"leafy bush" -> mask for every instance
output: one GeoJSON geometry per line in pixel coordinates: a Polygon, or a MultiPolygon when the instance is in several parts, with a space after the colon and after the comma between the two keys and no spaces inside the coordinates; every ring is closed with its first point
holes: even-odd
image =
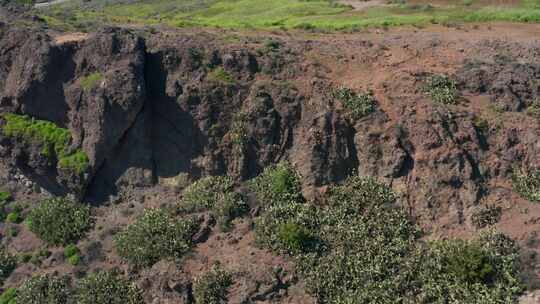
{"type": "Polygon", "coordinates": [[[68,258],[68,262],[70,265],[75,266],[79,265],[81,261],[81,256],[79,254],[75,254],[69,257],[68,258]]]}
{"type": "Polygon", "coordinates": [[[60,277],[56,277],[47,275],[45,276],[40,276],[34,277],[26,281],[18,288],[16,298],[16,303],[35,304],[53,303],[58,304],[63,304],[72,303],[72,293],[70,280],[68,276],[60,277]]]}
{"type": "Polygon", "coordinates": [[[80,80],[80,84],[83,89],[83,90],[88,91],[97,86],[99,81],[103,80],[103,76],[100,72],[95,72],[81,78],[80,80]]]}
{"type": "Polygon", "coordinates": [[[0,297],[0,304],[16,304],[16,301],[17,289],[13,288],[9,288],[5,290],[0,297]]]}
{"type": "Polygon", "coordinates": [[[522,290],[522,286],[518,277],[518,261],[519,257],[518,250],[514,242],[504,235],[490,231],[471,241],[453,240],[438,241],[431,243],[421,260],[421,270],[419,274],[422,290],[418,297],[422,303],[441,303],[450,299],[456,303],[514,303],[522,290]]]}
{"type": "Polygon", "coordinates": [[[296,171],[286,161],[281,163],[265,168],[264,172],[256,178],[250,181],[249,185],[252,191],[256,193],[258,200],[265,203],[265,207],[282,202],[288,202],[290,201],[299,202],[303,201],[301,190],[300,178],[296,171]]]}
{"type": "Polygon", "coordinates": [[[434,75],[427,79],[427,84],[425,90],[430,96],[434,102],[443,104],[452,105],[457,103],[459,94],[456,83],[447,76],[445,75],[434,75]]]}
{"type": "Polygon", "coordinates": [[[43,201],[35,208],[31,211],[27,218],[29,229],[33,232],[40,238],[46,242],[53,245],[64,245],[76,242],[85,236],[88,231],[93,227],[93,218],[91,217],[90,208],[63,198],[55,198],[43,201]]]}
{"type": "Polygon", "coordinates": [[[6,221],[10,223],[19,223],[23,220],[21,215],[20,212],[16,211],[13,211],[9,213],[6,218],[6,221]]]}
{"type": "Polygon", "coordinates": [[[67,259],[68,258],[74,255],[79,253],[80,252],[76,245],[72,244],[70,244],[64,248],[64,255],[67,259]]]}
{"type": "Polygon", "coordinates": [[[116,272],[111,271],[102,271],[93,273],[81,281],[77,289],[76,302],[78,304],[145,304],[142,295],[142,290],[134,284],[123,278],[116,272]]]}
{"type": "Polygon", "coordinates": [[[371,113],[375,111],[376,101],[372,93],[358,94],[351,90],[352,89],[342,87],[338,89],[333,92],[333,97],[337,99],[343,103],[344,107],[350,111],[352,115],[353,119],[359,119],[366,116],[371,113]]]}
{"type": "Polygon", "coordinates": [[[514,191],[522,197],[530,201],[536,202],[540,202],[540,169],[529,173],[525,173],[518,170],[515,170],[512,176],[512,186],[514,191]]]}
{"type": "Polygon", "coordinates": [[[245,214],[248,208],[246,204],[238,193],[233,192],[234,181],[229,177],[219,176],[211,176],[200,179],[189,186],[184,190],[182,199],[179,208],[182,213],[187,213],[200,212],[208,210],[215,216],[222,230],[226,230],[230,228],[231,221],[236,218],[245,214]]]}
{"type": "Polygon", "coordinates": [[[219,196],[218,201],[211,210],[212,214],[216,217],[218,225],[222,231],[228,231],[231,227],[231,223],[234,219],[239,217],[243,215],[247,212],[248,208],[247,204],[243,200],[240,194],[233,192],[228,192],[219,196]]]}
{"type": "Polygon", "coordinates": [[[210,176],[199,179],[186,188],[183,193],[180,207],[181,211],[189,213],[202,211],[210,209],[216,204],[221,194],[233,191],[234,182],[230,177],[222,176],[210,176]]]}
{"type": "Polygon", "coordinates": [[[393,207],[395,196],[391,190],[371,178],[353,177],[348,179],[344,185],[334,187],[329,191],[328,206],[319,212],[319,235],[327,249],[322,253],[301,255],[300,260],[300,268],[307,281],[308,287],[324,303],[392,303],[397,299],[404,298],[407,292],[414,289],[414,282],[411,278],[414,271],[413,254],[418,234],[416,228],[408,219],[407,215],[400,209],[393,207]]]}
{"type": "Polygon", "coordinates": [[[11,194],[9,192],[5,191],[0,191],[0,204],[4,204],[11,200],[11,194]]]}
{"type": "Polygon", "coordinates": [[[479,229],[488,226],[498,223],[502,215],[502,207],[491,206],[486,206],[475,211],[471,216],[471,220],[474,226],[479,229]]]}
{"type": "Polygon", "coordinates": [[[0,248],[0,284],[2,284],[10,275],[15,269],[17,265],[17,261],[15,257],[9,253],[7,251],[5,248],[0,248]]]}
{"type": "Polygon", "coordinates": [[[206,272],[200,277],[195,280],[194,287],[194,293],[195,303],[200,304],[216,304],[227,303],[227,296],[229,288],[233,283],[231,274],[222,269],[219,264],[215,264],[210,271],[206,272]]]}
{"type": "Polygon", "coordinates": [[[149,209],[134,223],[130,225],[115,237],[115,243],[116,249],[119,255],[133,265],[137,267],[147,267],[151,266],[163,258],[179,258],[187,252],[191,248],[192,244],[191,238],[198,228],[198,223],[192,218],[177,220],[164,210],[156,209],[149,209]]]}
{"type": "MultiPolygon", "coordinates": [[[[255,221],[256,238],[264,245],[275,250],[284,250],[292,254],[296,259],[299,273],[303,276],[309,291],[315,295],[321,303],[355,304],[366,303],[459,303],[512,303],[521,290],[516,270],[517,260],[515,245],[502,235],[483,235],[480,239],[470,243],[463,241],[440,241],[424,245],[420,240],[420,231],[409,219],[408,215],[395,204],[396,196],[389,188],[368,177],[351,177],[342,185],[331,187],[328,193],[326,206],[318,208],[295,200],[272,200],[255,221]]],[[[280,197],[271,191],[270,182],[268,188],[261,190],[269,197],[280,197]]]]}
{"type": "Polygon", "coordinates": [[[71,136],[68,130],[57,126],[52,122],[41,120],[37,120],[28,116],[6,113],[1,116],[5,121],[2,131],[6,136],[18,138],[30,142],[34,142],[39,144],[43,147],[41,153],[48,158],[57,157],[59,162],[59,166],[64,169],[73,170],[74,172],[81,173],[87,170],[89,164],[89,160],[85,153],[81,150],[69,151],[69,145],[71,141],[71,136]]]}
{"type": "Polygon", "coordinates": [[[289,251],[294,252],[299,252],[305,250],[309,243],[311,239],[311,235],[309,230],[293,222],[288,222],[280,225],[278,231],[278,236],[280,241],[289,251]]]}

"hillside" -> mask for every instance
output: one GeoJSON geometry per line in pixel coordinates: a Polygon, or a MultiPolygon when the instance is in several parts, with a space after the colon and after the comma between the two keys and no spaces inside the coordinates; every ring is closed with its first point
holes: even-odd
{"type": "Polygon", "coordinates": [[[319,1],[96,1],[70,1],[37,9],[10,5],[0,7],[0,233],[1,303],[136,303],[344,303],[540,303],[540,145],[540,39],[540,25],[535,23],[539,3],[532,1],[476,1],[460,3],[412,1],[402,4],[319,1]],[[509,23],[517,15],[522,23],[509,23]]]}

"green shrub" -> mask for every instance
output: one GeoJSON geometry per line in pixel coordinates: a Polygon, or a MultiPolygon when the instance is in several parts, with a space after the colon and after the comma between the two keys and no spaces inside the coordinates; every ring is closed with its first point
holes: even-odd
{"type": "Polygon", "coordinates": [[[425,90],[430,96],[434,102],[449,105],[453,105],[457,103],[459,94],[456,83],[447,76],[445,75],[434,75],[428,78],[427,83],[425,90]]]}
{"type": "Polygon", "coordinates": [[[26,281],[18,288],[16,298],[16,303],[35,304],[53,303],[56,304],[65,304],[72,303],[72,293],[70,280],[68,276],[60,277],[56,277],[47,275],[45,276],[40,276],[34,277],[26,281]]]}
{"type": "Polygon", "coordinates": [[[222,269],[219,264],[215,264],[210,271],[206,272],[200,277],[195,280],[194,287],[194,295],[195,303],[200,304],[216,304],[227,303],[228,289],[233,283],[231,274],[222,269]]]}
{"type": "Polygon", "coordinates": [[[183,191],[180,207],[181,211],[186,213],[199,212],[210,209],[216,204],[221,194],[233,191],[234,182],[230,177],[222,176],[209,176],[200,179],[194,182],[183,191]]]}
{"type": "Polygon", "coordinates": [[[76,298],[76,304],[145,304],[142,295],[142,290],[134,284],[123,278],[118,273],[111,271],[102,271],[93,273],[81,281],[77,289],[76,298]]]}
{"type": "Polygon", "coordinates": [[[512,177],[512,186],[514,191],[522,197],[530,201],[535,202],[540,202],[540,169],[529,173],[525,173],[518,170],[514,170],[512,177]]]}
{"type": "Polygon", "coordinates": [[[362,118],[375,111],[376,101],[372,93],[358,94],[352,90],[348,88],[343,87],[338,89],[333,92],[333,97],[338,100],[343,104],[345,108],[351,112],[353,119],[358,119],[362,118]]]}
{"type": "Polygon", "coordinates": [[[16,304],[17,289],[11,287],[5,290],[0,297],[0,304],[16,304]]]}
{"type": "Polygon", "coordinates": [[[181,202],[179,208],[182,213],[187,213],[200,212],[209,210],[217,219],[219,225],[222,230],[226,230],[230,228],[231,221],[236,218],[245,214],[248,208],[246,204],[238,193],[233,192],[234,181],[229,177],[219,176],[211,176],[200,179],[189,186],[184,190],[181,202]]]}
{"type": "Polygon", "coordinates": [[[288,222],[280,225],[278,231],[278,236],[281,243],[291,252],[300,252],[305,250],[309,243],[311,239],[310,231],[304,227],[301,226],[293,222],[288,222]]]}
{"type": "Polygon", "coordinates": [[[250,181],[249,185],[252,191],[256,193],[257,197],[260,202],[264,202],[265,207],[271,205],[289,201],[302,202],[303,200],[301,189],[300,178],[296,171],[286,161],[281,163],[265,168],[264,172],[256,178],[250,181]]]}
{"type": "Polygon", "coordinates": [[[35,208],[31,211],[27,218],[29,229],[36,234],[39,238],[52,245],[64,245],[76,242],[85,236],[88,231],[93,227],[93,218],[91,217],[90,208],[63,198],[54,198],[43,201],[35,208]]]}
{"type": "Polygon", "coordinates": [[[81,78],[80,80],[80,84],[84,91],[89,91],[98,85],[98,82],[102,80],[103,79],[103,75],[99,72],[95,72],[81,78]]]}
{"type": "Polygon", "coordinates": [[[232,75],[225,70],[221,67],[216,68],[210,72],[209,77],[211,80],[225,84],[233,84],[236,82],[232,75]]]}
{"type": "Polygon", "coordinates": [[[43,147],[41,153],[48,158],[57,157],[60,167],[64,169],[72,170],[77,173],[81,173],[87,170],[89,164],[87,156],[82,150],[70,151],[69,146],[71,139],[71,135],[68,130],[57,126],[54,123],[42,120],[37,120],[28,116],[6,113],[1,116],[5,121],[2,131],[6,136],[11,137],[19,138],[28,142],[34,142],[39,144],[43,147]]]}
{"type": "Polygon", "coordinates": [[[191,238],[198,228],[198,223],[192,218],[177,220],[164,210],[156,209],[149,209],[134,223],[129,226],[115,237],[115,243],[116,249],[119,255],[133,265],[137,267],[147,267],[151,266],[163,258],[179,258],[189,251],[192,245],[191,238]]]}
{"type": "Polygon", "coordinates": [[[0,204],[4,204],[10,201],[11,199],[11,194],[9,192],[5,191],[0,191],[0,204]]]}
{"type": "Polygon", "coordinates": [[[419,274],[422,290],[418,297],[422,303],[442,303],[451,299],[455,303],[515,303],[523,288],[518,277],[519,253],[517,247],[514,242],[504,235],[489,231],[472,241],[454,240],[437,241],[431,244],[421,258],[421,270],[419,274]]]}
{"type": "Polygon", "coordinates": [[[17,258],[12,255],[4,248],[0,248],[0,285],[3,284],[4,280],[8,278],[15,269],[17,265],[17,258]]]}
{"type": "Polygon", "coordinates": [[[474,226],[479,229],[488,226],[498,223],[502,215],[502,207],[491,206],[486,206],[479,209],[473,212],[471,216],[471,220],[474,226]]]}
{"type": "Polygon", "coordinates": [[[15,211],[13,211],[8,214],[6,218],[6,221],[10,223],[19,223],[23,220],[19,212],[15,211]]]}
{"type": "Polygon", "coordinates": [[[80,251],[75,244],[70,244],[64,248],[64,255],[67,259],[68,258],[74,255],[79,253],[80,251]]]}
{"type": "Polygon", "coordinates": [[[216,217],[218,225],[222,231],[228,231],[231,227],[231,223],[234,219],[244,215],[248,210],[248,206],[243,200],[240,194],[233,192],[227,192],[220,195],[216,203],[211,210],[212,214],[216,217]]]}
{"type": "Polygon", "coordinates": [[[73,266],[76,266],[80,264],[81,260],[81,256],[78,254],[74,254],[68,258],[68,263],[73,266]]]}
{"type": "Polygon", "coordinates": [[[394,206],[395,196],[391,190],[371,178],[351,177],[343,185],[332,187],[329,192],[328,206],[319,212],[319,236],[326,249],[322,253],[301,255],[299,267],[307,282],[308,287],[323,303],[392,303],[397,299],[404,299],[408,291],[415,288],[412,278],[414,271],[413,254],[418,236],[418,231],[403,211],[394,206]]]}

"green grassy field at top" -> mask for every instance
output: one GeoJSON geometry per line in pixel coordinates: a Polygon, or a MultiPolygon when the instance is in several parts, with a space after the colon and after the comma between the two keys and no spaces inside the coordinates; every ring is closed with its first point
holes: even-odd
{"type": "Polygon", "coordinates": [[[456,1],[446,5],[430,5],[428,0],[423,4],[409,4],[400,0],[393,4],[356,11],[350,7],[331,0],[160,0],[156,1],[144,0],[127,2],[123,1],[97,0],[86,2],[79,0],[72,1],[40,10],[39,12],[51,27],[73,30],[89,30],[101,24],[126,24],[149,25],[163,24],[175,27],[215,27],[235,29],[279,29],[344,30],[352,30],[373,27],[388,27],[405,25],[422,26],[433,23],[478,22],[497,21],[522,22],[540,22],[540,0],[523,0],[519,3],[510,7],[495,6],[487,4],[479,5],[474,0],[456,1]]]}

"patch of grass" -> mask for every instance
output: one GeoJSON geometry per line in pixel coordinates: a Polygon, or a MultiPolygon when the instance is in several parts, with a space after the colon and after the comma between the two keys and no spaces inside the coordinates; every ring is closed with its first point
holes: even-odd
{"type": "Polygon", "coordinates": [[[210,270],[195,280],[193,293],[196,304],[213,304],[226,303],[227,301],[228,288],[233,284],[232,275],[226,271],[218,264],[214,264],[210,270]]]}
{"type": "Polygon", "coordinates": [[[81,77],[79,81],[81,86],[82,87],[84,91],[89,91],[97,86],[99,82],[103,79],[103,75],[99,72],[95,72],[85,76],[81,77]]]}
{"type": "Polygon", "coordinates": [[[356,120],[360,119],[375,111],[376,103],[374,96],[370,93],[358,94],[348,88],[343,87],[338,89],[333,92],[333,97],[341,102],[348,111],[350,111],[352,118],[356,120]]]}
{"type": "Polygon", "coordinates": [[[142,294],[142,290],[135,284],[122,277],[116,271],[99,271],[91,274],[82,280],[77,288],[76,297],[76,304],[145,304],[142,294]]]}
{"type": "Polygon", "coordinates": [[[78,254],[74,254],[68,258],[68,263],[73,266],[76,266],[80,264],[81,260],[81,256],[78,254]]]}
{"type": "Polygon", "coordinates": [[[20,223],[24,220],[23,219],[21,215],[20,212],[16,211],[12,211],[7,215],[6,220],[9,223],[20,223]]]}
{"type": "Polygon", "coordinates": [[[451,24],[464,22],[495,21],[528,22],[540,22],[540,6],[536,0],[524,0],[521,4],[512,7],[491,5],[477,5],[467,0],[453,4],[433,6],[429,5],[407,5],[399,1],[393,1],[391,6],[370,8],[362,11],[352,11],[350,6],[340,5],[333,1],[319,0],[304,1],[300,0],[188,0],[181,1],[167,0],[154,1],[139,0],[127,2],[97,2],[87,3],[80,1],[73,1],[41,10],[41,15],[46,17],[49,26],[54,28],[91,29],[105,23],[120,24],[163,24],[179,27],[212,27],[242,29],[299,29],[329,31],[349,31],[372,27],[388,27],[410,25],[419,27],[434,23],[443,24],[451,24]]]}
{"type": "Polygon", "coordinates": [[[57,126],[52,122],[41,120],[37,120],[28,116],[9,113],[5,113],[1,117],[6,121],[2,129],[5,136],[19,138],[28,142],[33,142],[42,146],[42,154],[49,158],[57,157],[60,168],[71,170],[79,174],[87,170],[89,163],[88,156],[81,150],[69,151],[69,145],[71,141],[71,135],[68,130],[57,126]]]}
{"type": "Polygon", "coordinates": [[[214,69],[209,73],[209,79],[210,79],[217,82],[225,84],[233,84],[236,82],[232,75],[226,71],[223,67],[218,67],[214,69]]]}
{"type": "Polygon", "coordinates": [[[67,259],[68,258],[74,255],[79,253],[80,251],[76,245],[72,244],[70,244],[64,248],[64,255],[67,259]]]}
{"type": "Polygon", "coordinates": [[[160,209],[148,209],[144,213],[137,221],[129,226],[115,237],[115,246],[118,254],[123,258],[136,267],[149,267],[164,258],[181,258],[184,254],[188,252],[193,244],[191,238],[198,228],[198,224],[193,218],[186,218],[178,220],[165,211],[160,209]]]}
{"type": "Polygon", "coordinates": [[[72,303],[73,298],[70,278],[66,276],[58,277],[47,275],[42,276],[36,276],[24,282],[17,290],[15,301],[16,303],[39,304],[47,303],[64,304],[72,303]]]}
{"type": "Polygon", "coordinates": [[[455,82],[445,75],[434,75],[429,77],[425,88],[425,92],[428,93],[434,102],[447,105],[453,105],[457,104],[459,93],[455,82]]]}
{"type": "Polygon", "coordinates": [[[516,169],[512,175],[512,183],[513,191],[520,195],[522,197],[530,201],[535,202],[540,202],[540,170],[536,170],[531,172],[523,172],[516,169]]]}
{"type": "Polygon", "coordinates": [[[27,221],[29,229],[36,234],[39,238],[52,245],[65,245],[75,243],[86,235],[87,231],[93,227],[93,219],[91,215],[89,207],[69,200],[64,198],[53,198],[41,202],[37,207],[32,210],[28,216],[27,221]]]}

